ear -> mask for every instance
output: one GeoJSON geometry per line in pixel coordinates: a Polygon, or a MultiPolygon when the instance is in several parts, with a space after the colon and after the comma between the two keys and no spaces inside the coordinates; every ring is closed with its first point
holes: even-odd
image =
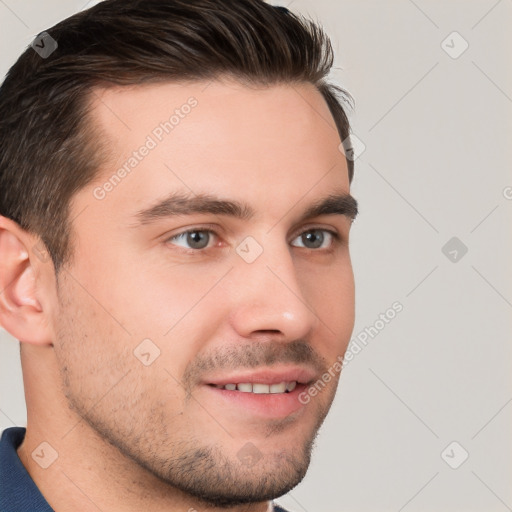
{"type": "Polygon", "coordinates": [[[0,324],[13,336],[22,342],[38,345],[52,345],[52,338],[45,313],[41,304],[37,285],[38,265],[50,263],[42,242],[38,242],[39,238],[25,231],[15,222],[0,215],[0,324]]]}

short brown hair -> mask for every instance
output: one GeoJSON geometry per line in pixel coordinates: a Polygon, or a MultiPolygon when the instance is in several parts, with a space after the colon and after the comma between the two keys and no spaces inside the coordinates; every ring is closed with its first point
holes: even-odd
{"type": "MultiPolygon", "coordinates": [[[[69,203],[73,195],[94,179],[104,158],[104,153],[88,119],[91,91],[95,86],[128,85],[165,81],[200,81],[230,76],[243,82],[264,85],[308,82],[315,85],[325,100],[335,121],[341,141],[349,140],[349,124],[342,102],[352,103],[350,96],[342,89],[325,81],[333,63],[333,52],[329,39],[319,26],[280,7],[274,7],[261,0],[106,0],[55,25],[47,31],[59,46],[45,59],[30,46],[10,69],[0,89],[0,214],[14,220],[24,229],[37,234],[46,246],[57,271],[71,256],[69,203]]],[[[348,160],[349,180],[353,175],[353,161],[348,160]]]]}

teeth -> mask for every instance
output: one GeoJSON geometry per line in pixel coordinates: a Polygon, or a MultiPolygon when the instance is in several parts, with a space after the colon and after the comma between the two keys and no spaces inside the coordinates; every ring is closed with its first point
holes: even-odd
{"type": "Polygon", "coordinates": [[[266,384],[264,384],[256,383],[252,385],[252,392],[258,394],[268,394],[270,391],[270,386],[266,384]]]}
{"type": "Polygon", "coordinates": [[[283,382],[282,383],[270,385],[270,393],[284,393],[286,390],[286,384],[287,383],[283,382]]]}
{"type": "Polygon", "coordinates": [[[223,386],[221,385],[215,385],[215,387],[232,391],[239,390],[237,391],[258,394],[276,394],[290,392],[294,390],[298,384],[295,380],[290,382],[283,382],[269,385],[260,383],[230,383],[223,386]]]}
{"type": "Polygon", "coordinates": [[[292,382],[287,383],[286,387],[289,392],[293,391],[295,388],[298,382],[294,381],[292,382]]]}

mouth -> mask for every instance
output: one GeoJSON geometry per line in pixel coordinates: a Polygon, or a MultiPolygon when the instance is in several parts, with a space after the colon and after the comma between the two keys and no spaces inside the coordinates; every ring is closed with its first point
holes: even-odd
{"type": "Polygon", "coordinates": [[[297,386],[297,381],[284,381],[279,383],[273,384],[242,382],[244,383],[229,383],[224,385],[218,384],[209,384],[218,389],[223,389],[231,391],[237,391],[245,393],[264,394],[279,394],[292,392],[297,386]]]}
{"type": "Polygon", "coordinates": [[[227,375],[215,378],[211,378],[203,383],[203,388],[208,390],[212,399],[211,404],[222,409],[223,414],[231,410],[233,415],[240,414],[242,418],[246,418],[248,414],[269,419],[283,418],[295,413],[299,413],[306,405],[300,402],[299,395],[314,381],[317,373],[307,368],[291,367],[283,368],[261,369],[257,371],[227,375]]]}

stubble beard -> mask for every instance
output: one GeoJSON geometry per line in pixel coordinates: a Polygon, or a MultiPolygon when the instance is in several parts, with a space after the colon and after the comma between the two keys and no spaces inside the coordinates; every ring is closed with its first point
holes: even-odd
{"type": "MultiPolygon", "coordinates": [[[[252,464],[237,456],[237,444],[241,449],[247,441],[233,441],[228,447],[218,443],[208,443],[208,431],[212,426],[207,426],[194,436],[194,428],[185,428],[188,422],[181,420],[178,430],[163,412],[156,419],[149,410],[130,409],[130,383],[124,383],[118,402],[117,410],[103,403],[91,408],[84,396],[81,384],[73,369],[83,363],[74,351],[75,346],[85,340],[86,325],[80,326],[81,317],[78,323],[70,323],[61,330],[58,356],[64,392],[70,406],[101,439],[117,449],[132,464],[144,469],[169,488],[169,496],[175,488],[209,507],[230,507],[269,500],[284,495],[302,481],[310,464],[312,450],[318,431],[324,420],[334,398],[336,385],[322,391],[323,398],[318,397],[308,405],[315,408],[313,425],[307,433],[302,432],[301,437],[293,447],[264,454],[252,464]],[[127,415],[127,407],[131,414],[127,415]]],[[[297,431],[296,422],[285,419],[270,422],[262,439],[297,431]]],[[[297,343],[296,358],[308,358],[306,343],[297,343]]],[[[66,313],[75,321],[79,312],[71,310],[79,306],[68,302],[66,313]]],[[[102,367],[106,372],[114,362],[113,358],[110,363],[104,359],[102,367]]],[[[123,365],[119,359],[115,359],[117,368],[123,365]]],[[[89,337],[94,338],[98,334],[89,332],[89,337]]],[[[132,398],[131,404],[137,406],[137,401],[132,398]]],[[[277,353],[265,355],[272,359],[277,353]]],[[[263,452],[265,445],[264,440],[261,444],[263,452]]],[[[109,404],[115,403],[111,396],[109,404]]]]}
{"type": "MultiPolygon", "coordinates": [[[[171,439],[168,433],[173,428],[157,427],[153,424],[147,425],[143,436],[146,440],[153,439],[151,443],[140,443],[141,436],[127,437],[119,434],[118,429],[83,410],[77,400],[70,400],[70,404],[99,436],[122,453],[129,461],[146,470],[169,488],[170,494],[176,489],[209,507],[221,507],[226,508],[274,499],[285,494],[301,482],[307,471],[318,430],[326,416],[328,408],[317,417],[315,425],[307,439],[303,440],[291,449],[261,455],[248,463],[233,449],[233,445],[253,445],[249,442],[233,442],[230,447],[209,443],[203,438],[176,439],[176,431],[171,439]],[[160,435],[165,430],[166,436],[160,435]]],[[[275,431],[288,431],[287,426],[277,424],[272,427],[275,431]]]]}

